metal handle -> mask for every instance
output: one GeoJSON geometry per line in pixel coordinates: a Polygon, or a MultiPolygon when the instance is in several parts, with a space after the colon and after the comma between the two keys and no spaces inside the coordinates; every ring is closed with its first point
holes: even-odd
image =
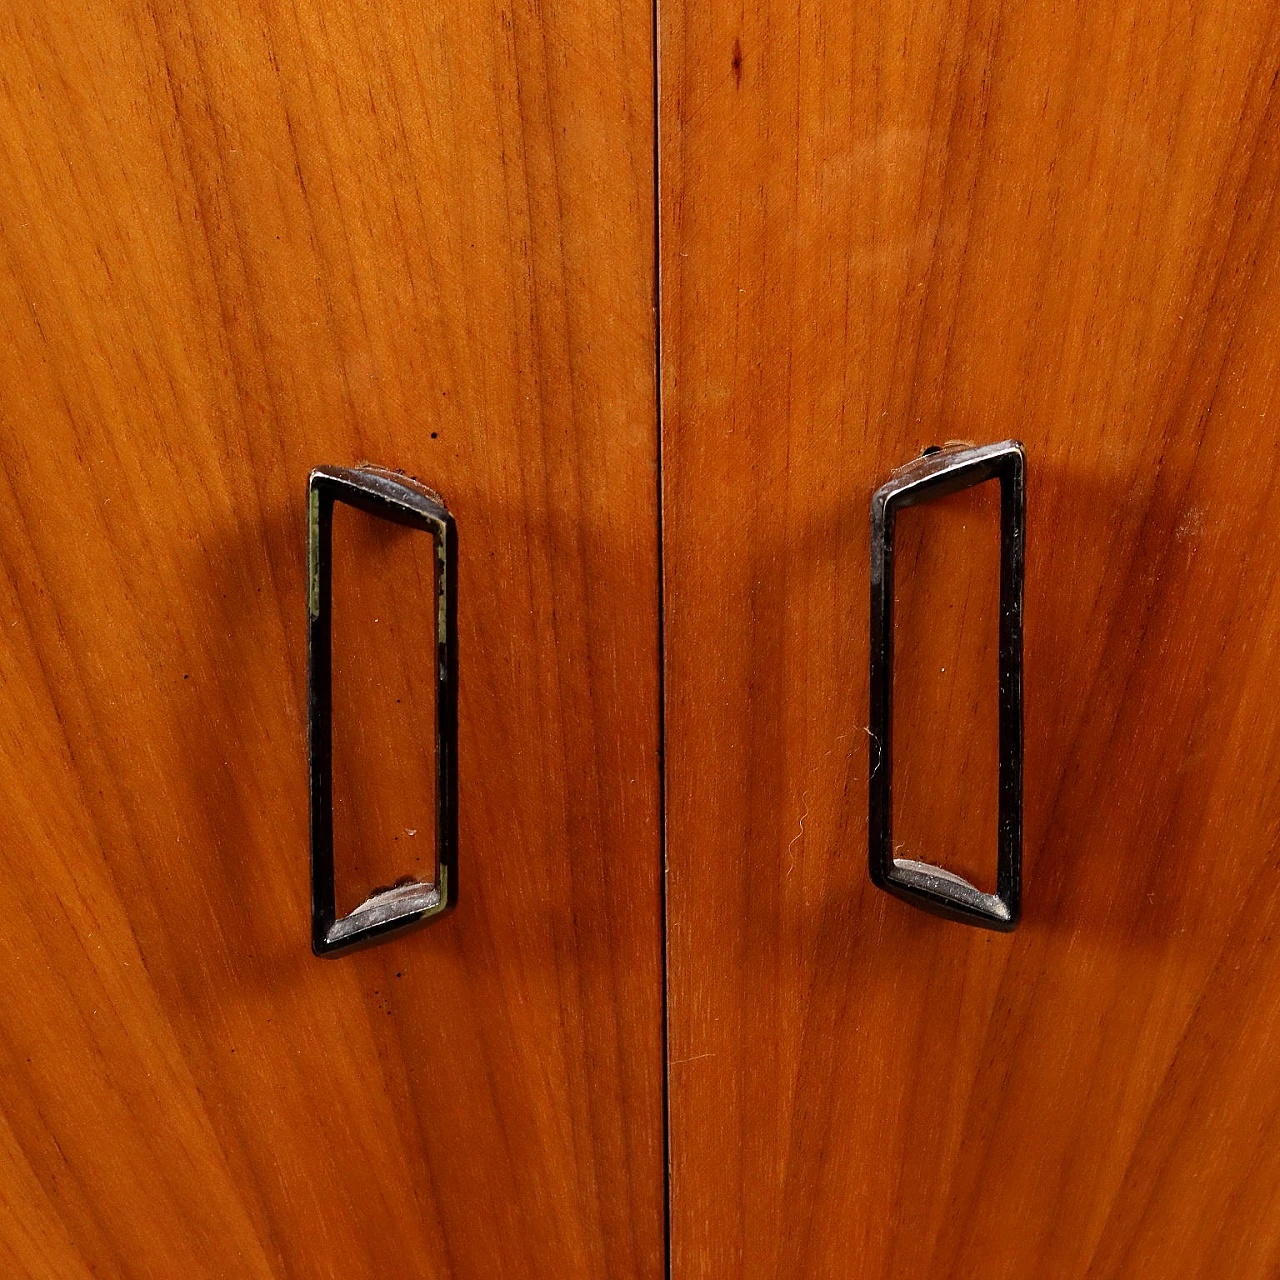
{"type": "Polygon", "coordinates": [[[354,469],[320,467],[311,471],[309,483],[308,708],[310,763],[312,948],[317,956],[327,957],[382,940],[391,934],[438,917],[455,905],[457,894],[457,779],[456,534],[454,522],[439,496],[404,475],[364,465],[354,469]],[[435,882],[428,884],[406,877],[392,886],[374,891],[366,901],[342,919],[336,916],[332,794],[332,641],[331,637],[332,509],[339,500],[373,515],[432,534],[436,557],[436,687],[437,853],[435,882]]]}
{"type": "Polygon", "coordinates": [[[897,471],[871,498],[869,869],[873,884],[930,913],[977,926],[1002,931],[1014,930],[1019,919],[1021,898],[1023,738],[1022,688],[1023,608],[1026,457],[1021,442],[1012,440],[976,447],[957,445],[932,449],[897,471]],[[892,857],[892,714],[894,538],[896,511],[968,488],[997,477],[1001,487],[1001,550],[999,641],[999,768],[997,892],[989,895],[959,876],[931,864],[892,857]]]}

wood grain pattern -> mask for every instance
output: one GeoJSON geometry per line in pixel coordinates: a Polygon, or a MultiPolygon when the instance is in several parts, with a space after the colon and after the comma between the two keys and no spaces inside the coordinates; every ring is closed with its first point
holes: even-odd
{"type": "MultiPolygon", "coordinates": [[[[631,0],[452,4],[65,1],[6,6],[0,18],[0,847],[0,969],[0,1271],[15,1277],[657,1276],[662,1268],[662,1196],[651,10],[631,0]],[[348,959],[319,963],[308,952],[304,657],[305,482],[310,466],[368,460],[415,474],[445,494],[461,531],[461,845],[465,898],[453,916],[421,933],[348,959]]],[[[396,558],[372,545],[351,554],[370,579],[340,640],[352,681],[387,657],[364,613],[396,558]]],[[[408,785],[374,757],[356,759],[368,795],[408,785]]],[[[362,829],[372,858],[399,796],[362,829]]]]}
{"type": "MultiPolygon", "coordinates": [[[[1234,3],[1061,5],[898,0],[872,5],[663,3],[660,124],[673,1276],[677,1277],[1272,1277],[1280,1267],[1280,862],[1280,715],[1272,668],[1280,627],[1277,396],[1280,392],[1280,27],[1275,8],[1234,3]],[[1021,930],[1003,938],[936,921],[872,889],[866,874],[867,502],[877,482],[929,443],[1014,437],[1028,445],[1026,892],[1021,930]]],[[[994,781],[955,731],[902,734],[902,775],[958,779],[943,813],[920,816],[922,837],[966,823],[994,781]]],[[[981,609],[987,562],[931,510],[904,591],[981,609]]],[[[980,643],[920,640],[922,663],[951,649],[964,661],[951,704],[984,697],[980,643]]],[[[937,689],[898,682],[898,715],[922,727],[947,703],[937,689]]]]}

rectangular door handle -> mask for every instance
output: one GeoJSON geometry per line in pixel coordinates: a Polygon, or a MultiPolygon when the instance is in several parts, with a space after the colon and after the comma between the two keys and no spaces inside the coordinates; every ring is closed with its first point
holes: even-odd
{"type": "Polygon", "coordinates": [[[1026,457],[1022,443],[1011,440],[983,446],[958,445],[932,449],[898,470],[871,497],[869,869],[873,884],[932,914],[990,929],[1009,931],[1017,926],[1021,904],[1023,741],[1022,667],[1026,457]],[[892,738],[894,555],[896,511],[977,485],[995,477],[1001,485],[1001,535],[999,637],[999,744],[997,892],[987,894],[958,875],[928,863],[893,857],[892,738]]]}
{"type": "Polygon", "coordinates": [[[388,935],[441,916],[455,905],[457,896],[457,771],[456,528],[440,497],[405,475],[363,465],[355,469],[319,467],[310,472],[308,560],[308,716],[310,759],[311,875],[312,949],[317,956],[328,957],[385,939],[388,935]],[[344,502],[367,513],[431,534],[435,549],[435,598],[429,603],[435,615],[436,764],[437,832],[434,884],[407,877],[374,892],[348,915],[336,915],[332,778],[332,517],[334,502],[344,502]]]}

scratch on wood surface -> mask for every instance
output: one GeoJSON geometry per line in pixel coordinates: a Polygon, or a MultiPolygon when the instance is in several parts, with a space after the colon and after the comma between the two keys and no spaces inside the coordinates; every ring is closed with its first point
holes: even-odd
{"type": "Polygon", "coordinates": [[[802,794],[802,802],[805,807],[799,819],[799,829],[795,837],[788,843],[788,852],[791,856],[787,874],[790,875],[795,865],[795,860],[792,851],[796,843],[803,835],[803,823],[810,813],[808,797],[808,791],[802,794]]]}

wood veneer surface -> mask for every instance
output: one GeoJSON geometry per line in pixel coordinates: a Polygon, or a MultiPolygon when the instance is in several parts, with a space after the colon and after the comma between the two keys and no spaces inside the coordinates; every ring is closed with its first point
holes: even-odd
{"type": "MultiPolygon", "coordinates": [[[[86,2],[7,6],[0,20],[0,819],[0,1079],[0,1271],[15,1277],[647,1276],[663,1270],[651,10],[630,0],[529,4],[86,2]],[[309,955],[304,711],[306,478],[310,466],[367,461],[412,473],[445,494],[460,528],[461,906],[414,936],[330,963],[309,955]]],[[[430,683],[415,679],[414,548],[340,522],[338,691],[349,811],[340,824],[343,891],[358,899],[385,870],[420,870],[388,833],[414,824],[415,764],[430,736],[430,683]]]]}
{"type": "MultiPolygon", "coordinates": [[[[1272,1277],[1280,1266],[1280,704],[1276,692],[1280,327],[1280,21],[1269,6],[906,2],[837,6],[673,0],[660,6],[667,818],[673,1277],[1272,1277]],[[1016,437],[1028,447],[1025,915],[1017,934],[1002,937],[935,920],[871,888],[866,872],[868,497],[890,470],[933,443],[1016,437]]],[[[899,834],[912,854],[989,877],[995,849],[947,844],[992,822],[995,533],[977,499],[915,513],[899,581],[898,735],[899,834]]]]}

